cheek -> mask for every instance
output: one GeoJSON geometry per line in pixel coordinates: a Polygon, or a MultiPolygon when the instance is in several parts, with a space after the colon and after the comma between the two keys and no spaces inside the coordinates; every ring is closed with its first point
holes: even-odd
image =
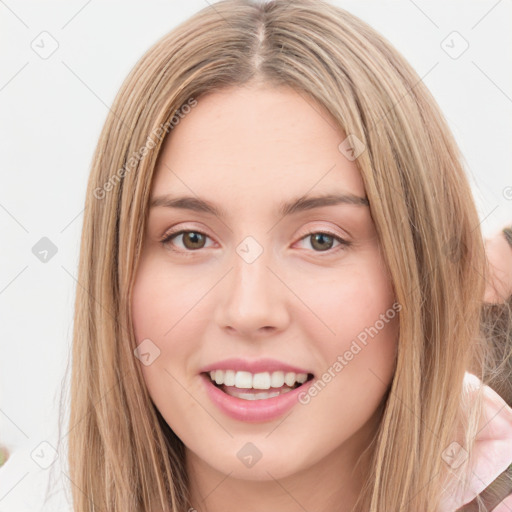
{"type": "Polygon", "coordinates": [[[167,263],[156,258],[149,257],[141,261],[137,274],[132,293],[132,310],[133,326],[137,342],[145,338],[154,337],[164,348],[171,343],[176,336],[176,332],[184,329],[191,321],[195,324],[203,318],[201,311],[202,305],[200,299],[207,292],[209,283],[205,280],[198,280],[188,273],[176,271],[167,263]]]}
{"type": "Polygon", "coordinates": [[[150,258],[141,261],[132,291],[132,320],[136,344],[152,355],[156,355],[150,364],[141,364],[143,377],[150,395],[157,406],[164,414],[175,406],[180,406],[185,416],[194,409],[190,405],[190,396],[186,390],[198,385],[191,380],[192,374],[190,368],[195,362],[196,355],[200,350],[198,332],[205,328],[205,323],[212,314],[207,310],[209,301],[201,301],[211,284],[202,280],[202,287],[188,275],[174,271],[171,275],[166,265],[150,258]]]}
{"type": "Polygon", "coordinates": [[[135,339],[139,347],[145,347],[140,350],[151,354],[152,360],[145,363],[141,362],[141,369],[144,382],[151,399],[167,422],[175,431],[182,433],[177,426],[172,411],[180,410],[180,419],[178,423],[191,421],[188,416],[197,414],[185,390],[191,386],[187,381],[186,366],[190,357],[191,343],[179,343],[186,322],[179,319],[183,317],[183,301],[179,302],[177,293],[172,293],[173,287],[168,281],[151,279],[151,273],[140,273],[133,288],[132,301],[132,314],[135,339]]]}
{"type": "Polygon", "coordinates": [[[343,350],[350,341],[376,324],[378,330],[388,332],[392,330],[388,325],[397,314],[392,307],[394,303],[394,293],[391,281],[383,264],[376,251],[369,251],[352,264],[348,264],[334,272],[321,276],[315,276],[314,287],[310,281],[305,283],[300,293],[313,315],[304,315],[304,319],[308,319],[308,329],[317,333],[316,338],[324,339],[327,349],[343,350]],[[386,327],[382,323],[383,315],[386,327]]]}
{"type": "Polygon", "coordinates": [[[158,273],[148,261],[143,258],[139,265],[132,292],[132,313],[133,327],[137,344],[140,343],[143,339],[148,338],[153,339],[157,333],[162,333],[164,328],[164,317],[161,312],[171,306],[167,301],[172,302],[172,295],[164,293],[167,286],[165,280],[157,278],[158,273]]]}
{"type": "Polygon", "coordinates": [[[361,398],[367,400],[368,410],[377,405],[380,397],[392,380],[398,336],[399,305],[395,301],[393,287],[385,267],[375,250],[358,259],[357,264],[344,266],[340,271],[326,279],[315,282],[314,293],[303,289],[304,296],[312,311],[319,312],[316,316],[304,315],[303,329],[308,331],[308,338],[314,340],[323,366],[324,381],[329,383],[330,392],[324,393],[324,398],[333,393],[331,399],[345,395],[344,401],[353,410],[361,409],[361,398]]]}

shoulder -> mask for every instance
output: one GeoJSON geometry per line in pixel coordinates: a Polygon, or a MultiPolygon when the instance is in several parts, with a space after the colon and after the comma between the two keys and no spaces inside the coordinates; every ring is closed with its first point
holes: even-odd
{"type": "MultiPolygon", "coordinates": [[[[488,511],[500,512],[512,510],[510,506],[512,498],[512,410],[501,396],[488,386],[483,385],[483,407],[479,430],[473,448],[473,460],[471,466],[463,480],[467,484],[460,494],[451,496],[446,499],[442,508],[442,512],[467,511],[479,510],[476,505],[477,497],[486,503],[488,511]]],[[[481,381],[474,375],[467,373],[464,380],[464,388],[466,393],[470,394],[476,389],[482,386],[481,381]]],[[[456,478],[461,481],[460,477],[456,478]]]]}

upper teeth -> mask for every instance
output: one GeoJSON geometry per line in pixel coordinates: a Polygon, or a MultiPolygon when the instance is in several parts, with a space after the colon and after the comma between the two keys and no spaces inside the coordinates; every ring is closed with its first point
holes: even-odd
{"type": "Polygon", "coordinates": [[[234,386],[239,388],[270,389],[270,387],[279,388],[285,384],[291,387],[297,382],[301,384],[307,380],[307,374],[290,372],[276,371],[271,373],[267,372],[263,372],[254,374],[246,371],[222,370],[212,370],[210,374],[211,379],[219,385],[224,384],[227,386],[234,386]]]}

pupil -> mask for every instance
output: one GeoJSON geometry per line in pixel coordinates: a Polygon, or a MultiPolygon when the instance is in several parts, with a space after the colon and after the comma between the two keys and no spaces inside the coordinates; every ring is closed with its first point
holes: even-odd
{"type": "Polygon", "coordinates": [[[186,244],[188,248],[195,249],[200,248],[201,246],[201,240],[202,236],[198,233],[194,232],[187,232],[184,237],[184,241],[189,241],[191,240],[192,247],[188,247],[188,245],[186,244]],[[199,248],[198,246],[194,244],[198,244],[199,242],[199,248]]]}
{"type": "Polygon", "coordinates": [[[329,248],[331,248],[321,244],[324,243],[325,245],[325,238],[330,239],[331,244],[329,245],[332,245],[332,236],[322,233],[318,233],[313,235],[313,247],[320,239],[320,244],[319,248],[320,250],[324,250],[329,248]]]}

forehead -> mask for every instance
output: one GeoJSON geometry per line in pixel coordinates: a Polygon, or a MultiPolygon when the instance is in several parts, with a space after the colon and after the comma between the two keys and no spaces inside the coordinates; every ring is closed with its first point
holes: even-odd
{"type": "Polygon", "coordinates": [[[326,110],[305,93],[286,87],[259,86],[230,88],[199,97],[197,105],[174,127],[165,140],[154,177],[153,195],[175,191],[207,195],[215,190],[216,195],[225,194],[227,201],[233,193],[257,196],[261,194],[283,197],[283,195],[297,196],[312,191],[319,193],[330,193],[333,189],[365,197],[364,185],[355,162],[347,159],[337,148],[346,136],[326,110]]]}

